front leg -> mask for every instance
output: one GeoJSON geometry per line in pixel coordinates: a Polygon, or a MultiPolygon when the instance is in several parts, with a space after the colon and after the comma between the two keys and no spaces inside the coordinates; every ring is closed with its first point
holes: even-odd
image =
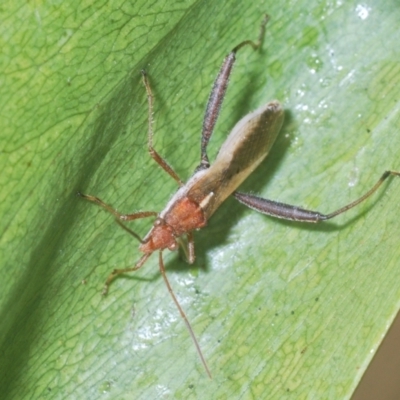
{"type": "Polygon", "coordinates": [[[188,243],[188,260],[189,264],[193,264],[195,260],[195,256],[194,241],[193,233],[191,232],[190,231],[187,235],[188,243]]]}
{"type": "Polygon", "coordinates": [[[177,238],[178,244],[179,242],[180,247],[183,251],[187,261],[189,264],[193,264],[195,260],[194,238],[192,232],[190,232],[186,234],[187,242],[181,237],[177,238]]]}
{"type": "Polygon", "coordinates": [[[114,269],[110,275],[108,277],[106,281],[103,289],[102,294],[104,296],[108,293],[109,287],[112,281],[118,276],[126,273],[133,272],[141,268],[143,265],[147,260],[151,254],[152,253],[145,253],[135,265],[134,267],[121,269],[114,269]]]}

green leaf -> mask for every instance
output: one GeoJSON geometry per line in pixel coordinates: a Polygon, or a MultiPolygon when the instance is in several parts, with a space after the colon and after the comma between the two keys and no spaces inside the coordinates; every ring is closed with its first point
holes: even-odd
{"type": "MultiPolygon", "coordinates": [[[[147,101],[139,70],[147,70],[155,96],[155,147],[185,180],[198,164],[202,118],[210,88],[224,56],[243,39],[256,39],[263,12],[271,14],[262,52],[241,49],[210,150],[211,159],[238,118],[274,97],[284,104],[286,122],[270,156],[241,188],[266,197],[329,213],[367,191],[387,168],[400,170],[399,49],[398,44],[400,11],[397,2],[371,0],[360,5],[350,2],[290,2],[284,6],[270,0],[251,2],[179,1],[171,2],[30,2],[17,6],[11,2],[3,3],[1,31],[1,197],[0,384],[4,399],[40,398],[129,399],[174,398],[349,398],[399,308],[400,288],[399,207],[400,183],[393,178],[373,198],[331,222],[313,226],[274,220],[246,209],[229,198],[202,231],[195,233],[197,261],[192,267],[175,253],[164,252],[169,279],[193,326],[214,378],[209,381],[186,329],[159,274],[155,254],[136,274],[115,280],[107,297],[100,296],[104,281],[113,269],[131,266],[140,258],[136,242],[114,223],[112,216],[75,196],[77,191],[94,194],[123,212],[161,210],[177,187],[146,153],[147,101]]],[[[151,225],[148,219],[129,225],[143,236],[151,225]]]]}

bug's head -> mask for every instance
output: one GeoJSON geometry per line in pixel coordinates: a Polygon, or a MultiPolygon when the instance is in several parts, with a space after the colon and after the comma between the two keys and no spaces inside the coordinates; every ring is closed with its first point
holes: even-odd
{"type": "Polygon", "coordinates": [[[162,218],[157,218],[155,221],[146,241],[140,245],[139,250],[145,253],[151,253],[159,249],[168,249],[172,251],[178,249],[178,244],[171,228],[162,218]]]}

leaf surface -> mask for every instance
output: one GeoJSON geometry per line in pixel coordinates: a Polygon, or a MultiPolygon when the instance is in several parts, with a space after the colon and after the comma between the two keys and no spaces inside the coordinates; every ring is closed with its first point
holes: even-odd
{"type": "MultiPolygon", "coordinates": [[[[327,213],[353,200],[369,189],[386,169],[400,169],[399,52],[398,46],[400,10],[396,2],[371,0],[363,5],[324,2],[311,5],[305,1],[290,2],[283,8],[276,2],[215,2],[209,1],[139,2],[30,2],[18,7],[9,1],[2,6],[0,113],[1,156],[0,291],[0,381],[4,398],[70,398],[101,399],[198,398],[349,398],[398,310],[400,297],[399,246],[400,183],[395,178],[368,202],[324,225],[305,225],[277,220],[254,213],[229,198],[201,232],[195,232],[197,260],[191,267],[177,253],[164,253],[169,279],[192,324],[214,378],[209,380],[158,272],[157,257],[153,256],[140,271],[114,282],[107,297],[101,298],[102,285],[112,269],[131,266],[140,258],[136,242],[102,210],[76,197],[77,190],[97,196],[124,213],[140,210],[161,211],[177,186],[149,157],[146,149],[147,101],[139,70],[147,70],[155,96],[155,146],[185,181],[198,163],[202,119],[211,84],[225,55],[243,39],[256,39],[263,12],[271,14],[262,52],[241,49],[210,149],[211,160],[237,119],[275,97],[285,106],[285,124],[269,157],[240,189],[327,213]]],[[[143,236],[152,224],[148,219],[129,225],[143,236]]]]}

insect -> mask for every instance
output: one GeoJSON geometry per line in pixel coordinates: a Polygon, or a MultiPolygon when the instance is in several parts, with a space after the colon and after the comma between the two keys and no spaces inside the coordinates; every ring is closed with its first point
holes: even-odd
{"type": "Polygon", "coordinates": [[[200,163],[189,180],[185,184],[173,169],[158,153],[153,146],[153,96],[147,74],[142,70],[142,78],[146,90],[148,103],[148,150],[150,155],[164,171],[176,181],[179,187],[162,212],[144,211],[127,214],[121,214],[98,198],[90,195],[77,193],[82,197],[101,206],[116,217],[117,221],[140,241],[139,249],[143,254],[133,267],[113,270],[107,279],[104,287],[103,294],[107,293],[110,284],[117,276],[140,269],[154,251],[159,251],[159,269],[171,296],[188,329],[207,374],[211,377],[211,374],[189,321],[178,301],[167,278],[162,255],[163,249],[176,250],[181,243],[180,238],[185,235],[187,239],[186,253],[189,263],[194,263],[195,257],[193,231],[205,227],[209,219],[228,196],[232,195],[241,203],[261,213],[288,220],[316,223],[330,219],[356,206],[374,193],[390,175],[400,176],[399,172],[386,170],[373,187],[358,199],[328,214],[321,213],[236,191],[239,186],[267,156],[282,126],[284,117],[283,109],[278,101],[272,101],[243,117],[235,126],[222,146],[213,164],[210,164],[207,152],[208,143],[212,135],[227,88],[229,78],[238,50],[245,46],[250,46],[255,50],[261,46],[268,17],[264,17],[257,42],[247,40],[234,47],[224,60],[214,83],[207,105],[203,123],[200,154],[200,163]],[[155,222],[143,240],[135,233],[127,228],[121,223],[147,217],[155,217],[155,222]]]}

